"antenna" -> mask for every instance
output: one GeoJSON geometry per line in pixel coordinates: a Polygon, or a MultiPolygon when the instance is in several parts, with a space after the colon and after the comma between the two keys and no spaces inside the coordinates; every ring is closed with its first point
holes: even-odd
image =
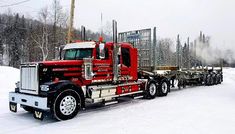
{"type": "Polygon", "coordinates": [[[100,36],[103,36],[103,14],[101,12],[101,31],[100,36]]]}

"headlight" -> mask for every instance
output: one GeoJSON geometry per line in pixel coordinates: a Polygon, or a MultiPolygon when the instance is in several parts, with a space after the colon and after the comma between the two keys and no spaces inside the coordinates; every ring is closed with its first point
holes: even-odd
{"type": "Polygon", "coordinates": [[[40,87],[41,91],[46,91],[44,92],[49,91],[49,86],[47,85],[41,85],[40,87]]]}
{"type": "Polygon", "coordinates": [[[17,89],[18,88],[20,87],[20,82],[19,81],[15,83],[17,89]]]}

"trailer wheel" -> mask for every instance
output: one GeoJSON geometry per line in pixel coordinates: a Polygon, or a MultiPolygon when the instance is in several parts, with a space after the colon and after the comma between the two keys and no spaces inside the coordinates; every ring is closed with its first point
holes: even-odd
{"type": "Polygon", "coordinates": [[[223,83],[222,82],[222,75],[219,75],[219,84],[223,83]]]}
{"type": "Polygon", "coordinates": [[[207,86],[211,84],[210,80],[211,82],[211,76],[209,75],[207,75],[205,81],[205,85],[207,85],[207,86]]]}
{"type": "Polygon", "coordinates": [[[217,78],[217,84],[221,84],[221,77],[218,73],[217,78]]]}
{"type": "Polygon", "coordinates": [[[215,83],[214,84],[214,79],[215,79],[213,75],[210,77],[210,85],[214,85],[215,83]]]}
{"type": "Polygon", "coordinates": [[[153,80],[151,83],[150,81],[147,87],[146,94],[146,98],[148,98],[152,99],[156,97],[157,95],[158,90],[157,92],[157,86],[155,82],[153,80]]]}
{"type": "Polygon", "coordinates": [[[159,95],[157,96],[167,96],[168,93],[170,89],[170,85],[168,81],[166,80],[162,80],[160,84],[159,85],[159,95]]]}
{"type": "Polygon", "coordinates": [[[58,95],[54,102],[52,110],[53,110],[54,116],[57,120],[66,120],[74,118],[77,114],[81,108],[81,98],[79,94],[75,91],[71,89],[66,89],[68,90],[65,90],[58,95]]]}
{"type": "Polygon", "coordinates": [[[223,80],[223,74],[220,75],[221,79],[220,78],[222,84],[223,80]]]}
{"type": "Polygon", "coordinates": [[[219,79],[217,74],[213,77],[215,77],[214,79],[214,83],[216,86],[219,82],[219,79]]]}

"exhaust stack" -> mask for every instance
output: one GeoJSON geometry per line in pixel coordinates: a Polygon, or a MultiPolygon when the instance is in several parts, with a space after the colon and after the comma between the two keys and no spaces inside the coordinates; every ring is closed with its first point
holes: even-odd
{"type": "Polygon", "coordinates": [[[86,28],[83,26],[81,26],[81,39],[82,41],[86,41],[86,28]]]}
{"type": "Polygon", "coordinates": [[[114,19],[113,22],[113,41],[114,45],[113,56],[113,72],[114,76],[113,78],[113,82],[116,83],[118,82],[119,69],[118,68],[118,52],[119,48],[117,38],[117,23],[114,19]]]}

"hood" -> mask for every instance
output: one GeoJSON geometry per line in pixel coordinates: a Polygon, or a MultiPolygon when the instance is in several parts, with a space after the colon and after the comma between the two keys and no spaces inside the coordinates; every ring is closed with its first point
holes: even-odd
{"type": "Polygon", "coordinates": [[[39,63],[44,65],[47,66],[74,66],[83,64],[83,60],[59,60],[57,61],[47,61],[39,62],[39,63]]]}
{"type": "Polygon", "coordinates": [[[40,84],[47,82],[50,82],[56,80],[54,79],[65,80],[70,80],[71,78],[78,77],[78,78],[82,76],[82,70],[83,60],[62,60],[60,61],[47,61],[39,62],[39,72],[40,84]]]}

